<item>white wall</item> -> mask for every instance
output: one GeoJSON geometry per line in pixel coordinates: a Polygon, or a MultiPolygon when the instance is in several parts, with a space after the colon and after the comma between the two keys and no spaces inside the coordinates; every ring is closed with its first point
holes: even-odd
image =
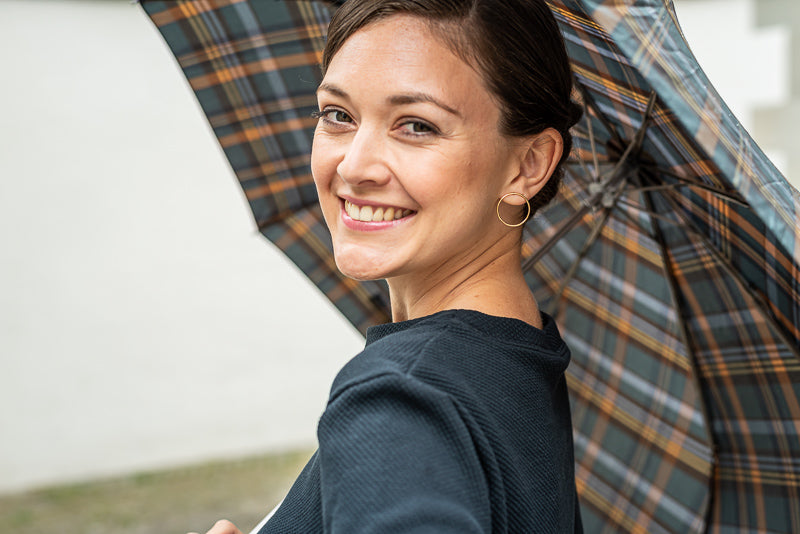
{"type": "Polygon", "coordinates": [[[363,344],[359,335],[277,250],[257,233],[243,196],[180,71],[141,7],[127,2],[1,0],[0,5],[0,50],[3,65],[0,124],[0,491],[192,461],[314,444],[316,423],[335,372],[363,344]]]}
{"type": "MultiPolygon", "coordinates": [[[[789,83],[791,47],[790,40],[792,29],[787,18],[786,25],[763,27],[757,27],[756,0],[674,0],[676,12],[685,37],[703,70],[733,113],[779,169],[787,175],[789,154],[777,146],[771,146],[765,142],[772,132],[760,132],[756,127],[756,117],[759,110],[786,107],[790,104],[790,87],[789,83]]],[[[800,188],[800,176],[786,176],[796,188],[800,188]]]]}

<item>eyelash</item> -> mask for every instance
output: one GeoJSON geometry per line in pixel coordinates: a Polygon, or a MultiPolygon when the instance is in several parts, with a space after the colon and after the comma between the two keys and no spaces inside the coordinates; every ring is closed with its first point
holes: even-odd
{"type": "Polygon", "coordinates": [[[336,108],[326,108],[320,111],[315,111],[311,113],[312,118],[318,119],[322,119],[326,122],[332,124],[339,124],[339,121],[332,121],[326,117],[331,113],[337,112],[342,113],[349,116],[346,112],[340,109],[336,108]]]}
{"type": "MultiPolygon", "coordinates": [[[[418,138],[431,135],[439,135],[440,131],[429,122],[417,119],[418,120],[408,120],[402,123],[401,126],[405,126],[411,124],[417,124],[427,129],[429,131],[414,133],[404,131],[403,135],[413,138],[418,138]]],[[[339,112],[349,116],[346,112],[338,108],[328,107],[321,110],[318,110],[311,113],[311,117],[315,119],[322,119],[325,123],[335,127],[341,127],[342,122],[329,120],[327,116],[331,113],[339,112]]]]}

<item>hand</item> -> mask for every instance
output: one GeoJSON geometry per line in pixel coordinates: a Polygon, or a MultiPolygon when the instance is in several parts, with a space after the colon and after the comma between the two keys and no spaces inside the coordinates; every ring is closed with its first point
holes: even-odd
{"type": "MultiPolygon", "coordinates": [[[[220,520],[205,534],[243,534],[234,524],[227,520],[220,520]]],[[[187,534],[197,534],[196,532],[191,532],[187,534]]]]}

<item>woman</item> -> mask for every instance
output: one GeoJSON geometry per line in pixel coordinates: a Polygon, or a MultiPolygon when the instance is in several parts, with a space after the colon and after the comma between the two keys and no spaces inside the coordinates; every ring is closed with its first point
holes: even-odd
{"type": "MultiPolygon", "coordinates": [[[[371,328],[365,349],[338,374],[318,428],[319,448],[262,532],[323,532],[362,533],[581,532],[574,479],[570,417],[564,373],[570,356],[551,319],[541,314],[521,272],[521,224],[553,197],[571,141],[568,131],[580,115],[570,98],[571,76],[564,46],[553,17],[543,0],[348,0],[331,21],[323,62],[324,78],[318,90],[319,110],[311,163],[322,210],[332,235],[337,267],[352,279],[386,279],[390,289],[393,323],[371,328]]],[[[239,533],[232,524],[220,521],[209,534],[239,533]]]]}

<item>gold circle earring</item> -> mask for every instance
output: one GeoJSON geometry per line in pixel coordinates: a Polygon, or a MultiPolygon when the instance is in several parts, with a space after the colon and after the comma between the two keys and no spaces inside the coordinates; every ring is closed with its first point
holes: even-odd
{"type": "Polygon", "coordinates": [[[497,215],[502,224],[506,226],[511,228],[518,227],[522,225],[527,221],[530,216],[531,212],[531,207],[528,198],[524,195],[520,193],[516,192],[512,192],[504,195],[498,200],[496,208],[497,215]],[[500,214],[500,205],[504,199],[513,195],[518,196],[524,199],[527,208],[527,212],[523,220],[516,224],[511,224],[505,221],[500,214]]]}

